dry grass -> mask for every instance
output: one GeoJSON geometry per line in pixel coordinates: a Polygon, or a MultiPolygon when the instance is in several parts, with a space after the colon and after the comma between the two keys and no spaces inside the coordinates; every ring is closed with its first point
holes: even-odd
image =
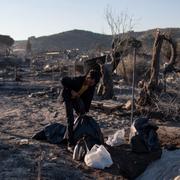
{"type": "MultiPolygon", "coordinates": [[[[133,69],[133,57],[134,56],[131,55],[127,56],[127,57],[123,59],[124,63],[124,67],[123,64],[123,62],[121,61],[118,66],[117,69],[117,73],[121,76],[125,78],[128,82],[129,83],[133,82],[132,81],[133,69]]],[[[150,66],[150,65],[145,59],[141,58],[140,59],[137,55],[136,65],[135,76],[136,83],[141,80],[144,79],[145,75],[145,74],[150,66]]]]}
{"type": "Polygon", "coordinates": [[[157,111],[158,111],[162,112],[167,119],[172,120],[180,121],[180,84],[180,78],[177,77],[173,82],[168,84],[167,87],[167,92],[165,93],[161,93],[161,95],[156,97],[156,101],[155,103],[156,107],[155,107],[157,111]]]}

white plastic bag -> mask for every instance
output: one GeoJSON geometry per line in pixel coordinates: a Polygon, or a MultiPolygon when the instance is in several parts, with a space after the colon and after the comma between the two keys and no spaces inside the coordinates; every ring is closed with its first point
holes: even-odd
{"type": "Polygon", "coordinates": [[[86,154],[84,159],[85,163],[87,166],[99,169],[104,169],[106,167],[110,167],[113,163],[112,158],[111,160],[111,155],[109,153],[103,145],[99,145],[95,144],[90,151],[86,154]]]}
{"type": "Polygon", "coordinates": [[[117,132],[113,135],[108,136],[108,141],[107,139],[106,144],[110,145],[111,146],[118,146],[122,144],[124,144],[124,142],[125,130],[123,129],[117,131],[115,131],[117,132]]]}

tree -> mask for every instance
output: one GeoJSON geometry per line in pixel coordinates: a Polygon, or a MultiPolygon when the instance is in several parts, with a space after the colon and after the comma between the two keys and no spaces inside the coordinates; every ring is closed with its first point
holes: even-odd
{"type": "MultiPolygon", "coordinates": [[[[135,41],[134,40],[136,39],[133,39],[129,38],[132,31],[134,25],[133,22],[133,18],[130,16],[125,12],[121,12],[120,15],[115,16],[112,12],[111,8],[107,7],[106,9],[105,16],[112,35],[112,51],[110,55],[106,59],[106,63],[102,65],[102,70],[103,74],[102,79],[103,79],[102,88],[102,97],[105,99],[111,99],[113,96],[113,82],[112,75],[114,71],[117,67],[121,59],[123,64],[122,56],[128,53],[135,41]]],[[[125,79],[127,79],[125,65],[124,66],[124,75],[125,79]]]]}
{"type": "Polygon", "coordinates": [[[13,40],[10,36],[4,35],[0,35],[0,53],[4,54],[5,56],[9,56],[11,49],[10,50],[11,47],[14,43],[14,38],[13,40]]]}
{"type": "Polygon", "coordinates": [[[112,36],[113,44],[113,48],[115,51],[118,50],[118,45],[123,41],[129,37],[129,33],[132,32],[134,26],[133,21],[134,21],[133,17],[128,15],[127,12],[122,12],[118,15],[114,15],[111,8],[107,7],[106,10],[105,14],[107,22],[111,32],[112,36]]]}
{"type": "Polygon", "coordinates": [[[165,75],[168,71],[169,72],[173,71],[174,66],[176,57],[176,45],[174,41],[173,41],[171,37],[164,34],[160,33],[159,28],[156,33],[156,35],[153,47],[153,52],[151,68],[151,75],[150,80],[148,86],[149,91],[154,90],[158,88],[158,80],[159,76],[160,62],[160,54],[163,42],[163,41],[167,41],[170,45],[171,54],[169,58],[169,63],[167,63],[164,69],[164,73],[165,75]]]}
{"type": "Polygon", "coordinates": [[[26,46],[26,55],[30,55],[32,52],[32,46],[30,40],[30,38],[28,38],[26,46]]]}
{"type": "Polygon", "coordinates": [[[161,92],[162,88],[163,87],[159,86],[159,79],[160,61],[160,55],[162,47],[163,42],[166,41],[169,43],[171,52],[170,54],[169,61],[164,68],[163,74],[164,72],[164,79],[168,72],[176,71],[176,69],[174,68],[176,56],[176,44],[169,35],[165,35],[165,34],[160,32],[159,29],[157,29],[155,38],[153,46],[153,53],[151,62],[151,73],[149,81],[147,84],[145,82],[144,84],[141,91],[140,96],[138,100],[138,104],[142,106],[147,105],[152,105],[153,103],[153,101],[154,95],[161,92]]]}
{"type": "Polygon", "coordinates": [[[3,44],[7,45],[9,47],[13,45],[14,43],[14,38],[13,40],[10,36],[4,35],[0,35],[0,43],[3,44]]]}

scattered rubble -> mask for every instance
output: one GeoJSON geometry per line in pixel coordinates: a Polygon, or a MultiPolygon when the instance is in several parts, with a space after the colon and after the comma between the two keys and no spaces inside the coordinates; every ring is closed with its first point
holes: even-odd
{"type": "MultiPolygon", "coordinates": [[[[103,133],[105,142],[108,138],[108,136],[114,134],[118,130],[123,129],[123,144],[113,147],[103,144],[112,157],[113,165],[103,170],[94,169],[86,166],[84,162],[74,161],[66,149],[66,144],[56,145],[32,139],[33,135],[41,130],[49,124],[58,123],[66,124],[65,111],[63,105],[58,97],[61,89],[60,80],[63,75],[75,75],[84,73],[86,71],[82,67],[83,62],[74,60],[70,61],[70,55],[64,62],[60,63],[61,59],[56,60],[57,56],[59,59],[59,53],[53,52],[49,52],[41,56],[36,55],[29,64],[25,63],[23,67],[15,68],[10,68],[6,71],[0,71],[1,78],[0,87],[0,107],[0,159],[1,163],[0,170],[0,179],[97,179],[122,179],[126,178],[133,179],[141,175],[139,179],[145,178],[156,179],[162,175],[166,178],[174,178],[179,175],[179,163],[178,158],[171,158],[175,155],[179,155],[180,142],[179,99],[179,88],[178,86],[180,77],[177,74],[177,78],[169,77],[167,79],[165,92],[152,94],[147,91],[140,92],[139,88],[135,88],[135,106],[133,114],[135,118],[141,116],[147,116],[153,120],[159,127],[157,131],[163,153],[162,158],[158,160],[161,156],[161,150],[155,152],[145,153],[134,153],[129,143],[129,135],[131,123],[131,107],[132,103],[130,99],[131,91],[131,87],[123,82],[120,77],[115,77],[113,82],[114,86],[114,95],[113,100],[102,100],[101,97],[95,96],[91,106],[91,109],[88,115],[92,116],[98,123],[103,133]],[[172,162],[176,169],[170,173],[171,167],[159,166],[161,168],[165,167],[169,171],[163,171],[163,169],[154,169],[161,163],[165,164],[166,160],[172,162]],[[14,81],[17,77],[20,77],[19,81],[14,81]],[[143,99],[138,103],[139,96],[143,99]],[[146,103],[150,101],[150,106],[146,103]],[[166,150],[176,150],[169,152],[166,150]],[[47,61],[43,60],[48,57],[47,61]],[[152,164],[148,167],[151,162],[152,164]]],[[[102,56],[93,59],[105,60],[106,56],[102,56]]],[[[152,75],[150,83],[157,78],[152,75]]],[[[86,68],[95,63],[90,61],[86,68]]],[[[146,87],[142,80],[141,88],[146,87]]],[[[144,89],[148,91],[153,89],[144,89]]],[[[170,62],[169,67],[173,64],[170,62]]],[[[166,71],[170,70],[166,67],[166,71]]]]}

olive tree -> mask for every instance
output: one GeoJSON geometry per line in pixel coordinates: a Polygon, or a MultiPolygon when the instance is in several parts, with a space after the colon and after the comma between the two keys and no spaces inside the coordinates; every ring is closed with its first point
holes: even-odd
{"type": "Polygon", "coordinates": [[[111,52],[109,56],[107,56],[105,64],[101,65],[102,73],[103,74],[102,79],[102,84],[99,85],[103,87],[97,89],[104,89],[102,90],[101,90],[103,99],[111,99],[113,96],[113,82],[112,75],[115,70],[117,67],[120,61],[122,62],[124,71],[124,77],[126,80],[126,69],[122,58],[123,56],[124,55],[128,53],[130,45],[132,48],[132,41],[129,41],[130,34],[133,29],[134,25],[134,23],[133,25],[134,20],[132,16],[129,16],[127,12],[121,12],[121,13],[117,15],[113,14],[111,7],[107,7],[105,12],[105,16],[106,20],[111,32],[112,36],[112,48],[111,52]]]}

